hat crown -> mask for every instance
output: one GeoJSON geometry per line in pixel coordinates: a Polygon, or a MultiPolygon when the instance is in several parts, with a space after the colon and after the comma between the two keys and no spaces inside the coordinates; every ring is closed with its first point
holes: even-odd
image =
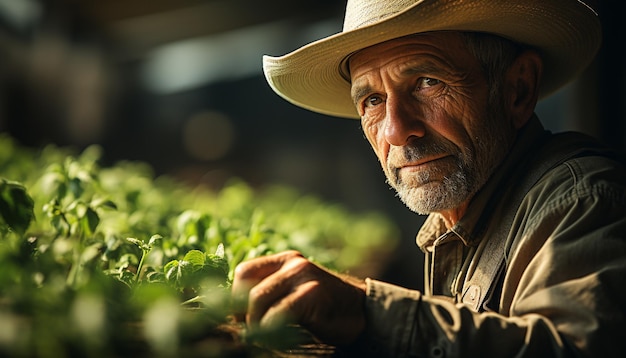
{"type": "Polygon", "coordinates": [[[424,0],[393,0],[389,1],[373,0],[347,0],[343,29],[344,32],[356,29],[379,21],[392,16],[397,13],[405,10],[409,7],[424,0]]]}
{"type": "MultiPolygon", "coordinates": [[[[426,0],[348,0],[347,2],[343,27],[343,32],[354,30],[385,19],[405,10],[410,7],[418,3],[429,2],[426,0]]],[[[597,15],[598,0],[575,0],[571,3],[577,2],[588,8],[597,15]]]]}

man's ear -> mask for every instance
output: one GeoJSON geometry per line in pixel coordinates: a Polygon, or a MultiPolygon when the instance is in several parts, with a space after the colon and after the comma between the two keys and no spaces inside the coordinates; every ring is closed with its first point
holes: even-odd
{"type": "Polygon", "coordinates": [[[538,98],[539,87],[542,73],[543,63],[539,54],[533,50],[526,50],[519,55],[508,69],[506,77],[506,81],[508,88],[508,104],[515,128],[519,129],[529,120],[534,113],[538,98]]]}

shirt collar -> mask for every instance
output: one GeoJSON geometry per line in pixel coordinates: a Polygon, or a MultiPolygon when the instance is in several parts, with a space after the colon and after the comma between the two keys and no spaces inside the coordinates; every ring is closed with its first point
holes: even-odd
{"type": "MultiPolygon", "coordinates": [[[[494,215],[492,199],[506,184],[512,172],[523,159],[529,148],[546,133],[538,117],[534,114],[527,124],[519,130],[518,135],[509,153],[497,168],[484,186],[479,190],[471,201],[464,216],[457,222],[451,230],[465,245],[470,246],[477,245],[485,228],[486,219],[494,215]]],[[[429,246],[432,246],[435,240],[448,232],[441,215],[433,212],[425,221],[416,237],[416,244],[425,252],[429,246]]]]}

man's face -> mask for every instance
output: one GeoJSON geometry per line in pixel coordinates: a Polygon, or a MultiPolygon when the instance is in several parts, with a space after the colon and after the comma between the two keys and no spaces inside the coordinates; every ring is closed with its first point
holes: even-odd
{"type": "Polygon", "coordinates": [[[515,130],[503,108],[503,101],[499,98],[490,102],[488,82],[478,62],[467,49],[460,34],[449,32],[439,32],[400,38],[362,50],[352,56],[349,63],[352,82],[352,95],[362,122],[363,129],[381,163],[389,183],[398,193],[403,202],[412,210],[421,214],[450,211],[466,205],[485,182],[508,150],[515,135],[515,130]]]}

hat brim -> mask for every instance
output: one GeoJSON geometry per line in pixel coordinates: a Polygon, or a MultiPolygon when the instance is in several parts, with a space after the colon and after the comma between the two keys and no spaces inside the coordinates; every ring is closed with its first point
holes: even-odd
{"type": "Polygon", "coordinates": [[[595,56],[601,42],[601,28],[597,13],[583,2],[571,0],[503,0],[447,1],[426,0],[418,2],[405,10],[385,19],[354,30],[339,33],[311,43],[281,57],[263,56],[263,70],[268,83],[276,93],[291,103],[309,110],[331,116],[350,118],[359,118],[350,95],[350,83],[341,73],[342,62],[352,53],[379,43],[415,33],[438,31],[467,31],[492,33],[539,49],[544,62],[543,78],[540,87],[540,98],[545,97],[563,86],[588,66],[595,56]]]}

